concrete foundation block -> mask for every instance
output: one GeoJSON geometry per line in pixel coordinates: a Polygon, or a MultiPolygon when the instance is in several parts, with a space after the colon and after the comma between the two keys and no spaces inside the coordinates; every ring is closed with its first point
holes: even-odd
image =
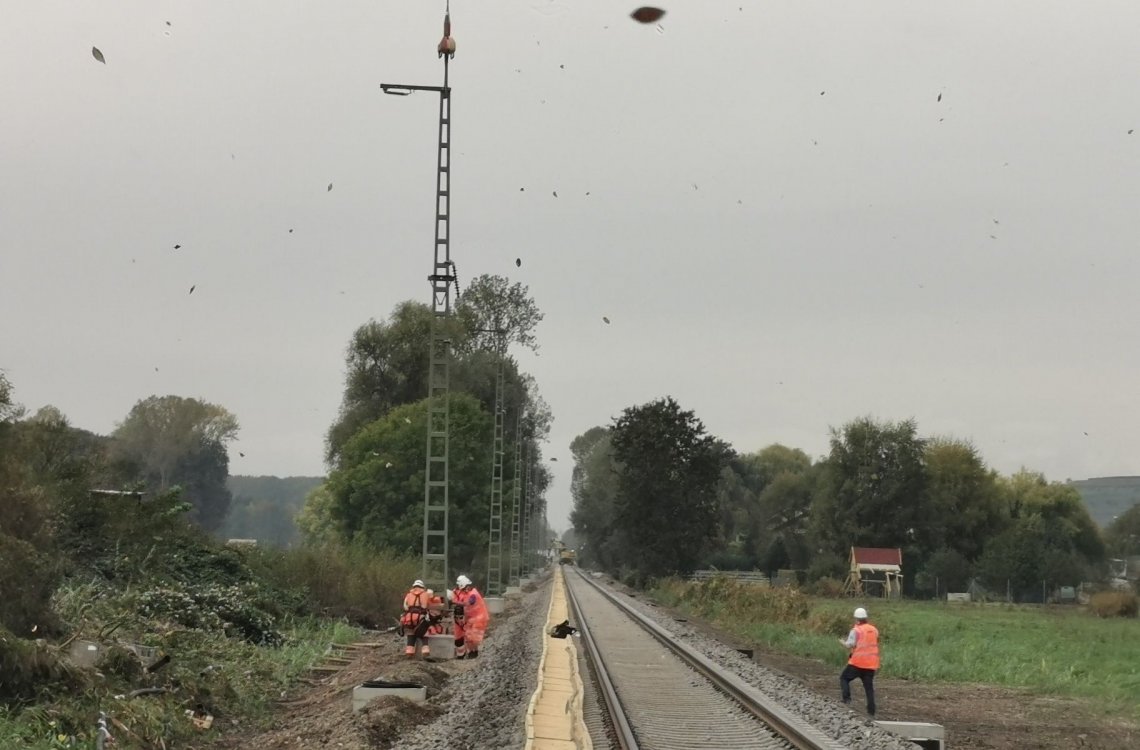
{"type": "Polygon", "coordinates": [[[493,614],[500,614],[503,612],[505,605],[505,600],[500,597],[486,597],[485,601],[488,613],[493,614]]]}
{"type": "Polygon", "coordinates": [[[521,595],[521,586],[507,586],[505,589],[505,596],[516,596],[521,595]]]}
{"type": "Polygon", "coordinates": [[[441,635],[428,635],[425,640],[430,650],[430,659],[446,660],[453,659],[455,655],[454,636],[447,634],[441,635]]]}
{"type": "Polygon", "coordinates": [[[875,724],[887,731],[909,741],[926,750],[945,750],[945,729],[940,725],[931,723],[898,721],[875,721],[875,724]]]}
{"type": "Polygon", "coordinates": [[[383,696],[395,696],[418,702],[424,702],[426,698],[426,687],[402,682],[389,682],[380,679],[367,682],[353,689],[352,700],[353,712],[361,711],[370,702],[383,696]]]}

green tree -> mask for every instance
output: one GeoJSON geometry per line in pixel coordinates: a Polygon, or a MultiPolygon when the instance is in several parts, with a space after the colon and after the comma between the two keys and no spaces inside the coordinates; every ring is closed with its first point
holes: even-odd
{"type": "Polygon", "coordinates": [[[728,445],[705,433],[704,426],[692,411],[684,411],[670,396],[641,406],[629,407],[615,420],[612,436],[614,459],[620,466],[614,524],[624,535],[626,565],[644,575],[658,576],[693,570],[717,531],[718,509],[716,491],[722,468],[733,453],[728,445]]]}
{"type": "Polygon", "coordinates": [[[473,279],[467,286],[457,304],[457,314],[466,334],[463,344],[466,349],[498,352],[501,344],[508,347],[512,344],[518,344],[532,350],[538,350],[534,330],[544,317],[530,294],[527,286],[520,283],[511,284],[506,277],[484,274],[473,279]]]}
{"type": "Polygon", "coordinates": [[[228,454],[225,445],[235,438],[239,428],[236,417],[222,407],[196,399],[172,396],[153,397],[138,401],[113,433],[115,455],[134,467],[139,477],[160,493],[176,484],[184,486],[186,498],[194,508],[193,519],[205,529],[212,531],[220,528],[228,512],[231,496],[224,483],[228,474],[228,454]]]}
{"type": "Polygon", "coordinates": [[[848,557],[850,546],[901,547],[911,545],[925,533],[928,525],[937,523],[929,514],[927,504],[927,476],[924,464],[924,440],[918,436],[915,422],[911,420],[896,423],[878,422],[870,418],[861,418],[848,423],[840,430],[832,430],[830,453],[821,470],[819,485],[811,506],[811,527],[819,547],[843,558],[848,557]]]}
{"type": "Polygon", "coordinates": [[[571,444],[571,452],[575,459],[571,482],[573,506],[570,519],[576,535],[580,539],[578,550],[583,562],[593,562],[614,570],[618,563],[608,542],[615,532],[614,517],[618,483],[618,474],[613,455],[612,436],[610,429],[605,427],[594,427],[574,439],[571,444]]]}
{"type": "MultiPolygon", "coordinates": [[[[343,446],[340,462],[330,474],[326,485],[330,496],[329,515],[345,542],[359,542],[401,554],[421,554],[424,504],[424,446],[427,412],[427,398],[413,404],[401,406],[363,428],[343,446]]],[[[491,417],[473,396],[453,392],[450,403],[449,538],[451,566],[470,570],[478,555],[485,553],[489,510],[489,481],[491,417]]]]}
{"type": "Polygon", "coordinates": [[[921,541],[927,550],[946,549],[956,550],[969,561],[976,560],[981,554],[985,538],[1001,532],[1007,520],[995,473],[987,469],[974,446],[966,442],[942,438],[930,440],[926,444],[924,460],[927,467],[930,522],[922,526],[923,537],[921,541]]]}
{"type": "Polygon", "coordinates": [[[1042,474],[1024,470],[998,483],[1009,516],[1004,530],[988,538],[977,566],[979,575],[987,586],[996,591],[1010,590],[1017,600],[1040,601],[1043,586],[1047,590],[1058,585],[1075,585],[1089,577],[1095,569],[1103,567],[1105,555],[1104,544],[1076,489],[1066,484],[1047,482],[1042,474]]]}
{"type": "Polygon", "coordinates": [[[1140,555],[1140,503],[1137,503],[1122,514],[1116,517],[1106,530],[1104,536],[1108,552],[1116,557],[1122,557],[1140,555]]]}

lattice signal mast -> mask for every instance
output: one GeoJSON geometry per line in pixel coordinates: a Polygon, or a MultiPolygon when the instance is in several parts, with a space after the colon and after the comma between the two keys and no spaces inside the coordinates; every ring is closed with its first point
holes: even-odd
{"type": "Polygon", "coordinates": [[[452,312],[451,290],[454,286],[458,299],[458,282],[450,247],[451,109],[451,89],[449,85],[449,61],[454,57],[456,46],[451,34],[448,3],[443,24],[443,37],[436,49],[443,62],[443,86],[380,84],[384,93],[405,96],[420,90],[439,93],[436,207],[432,273],[428,277],[432,290],[433,317],[429,361],[429,399],[426,441],[426,462],[424,496],[424,520],[421,577],[428,586],[438,591],[446,588],[450,581],[448,566],[449,462],[449,375],[451,346],[446,323],[452,312]]]}
{"type": "Polygon", "coordinates": [[[504,446],[506,330],[499,328],[494,329],[496,352],[498,360],[496,381],[490,516],[489,521],[488,575],[485,592],[490,596],[501,596],[504,592],[502,578],[502,523],[503,501],[503,468],[504,446]]]}
{"type": "Polygon", "coordinates": [[[520,507],[521,502],[522,433],[523,414],[521,403],[516,424],[515,445],[513,471],[511,529],[510,554],[509,563],[508,586],[517,588],[520,584],[520,566],[521,562],[520,537],[521,530],[520,507]]]}

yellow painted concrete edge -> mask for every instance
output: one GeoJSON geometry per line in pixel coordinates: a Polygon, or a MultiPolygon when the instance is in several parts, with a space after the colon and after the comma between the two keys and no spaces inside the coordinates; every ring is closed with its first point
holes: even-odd
{"type": "MultiPolygon", "coordinates": [[[[564,572],[559,565],[553,577],[550,600],[543,636],[543,649],[538,668],[537,686],[529,702],[525,722],[526,741],[524,750],[533,750],[534,742],[534,711],[543,691],[543,678],[550,640],[549,631],[556,623],[552,622],[556,588],[565,588],[564,572]]],[[[573,691],[571,702],[573,744],[580,750],[593,750],[592,739],[584,722],[583,709],[583,699],[584,691],[578,666],[577,649],[572,637],[567,637],[567,644],[570,650],[573,691]]]]}

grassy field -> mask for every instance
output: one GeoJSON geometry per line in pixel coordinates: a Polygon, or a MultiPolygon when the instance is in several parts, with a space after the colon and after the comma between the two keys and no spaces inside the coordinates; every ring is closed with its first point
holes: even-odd
{"type": "MultiPolygon", "coordinates": [[[[888,602],[877,600],[864,602],[882,635],[882,675],[915,680],[984,683],[1091,700],[1103,712],[1140,720],[1140,619],[1100,619],[1078,607],[1047,608],[1010,605],[952,604],[914,601],[888,602]]],[[[719,627],[777,651],[841,665],[845,657],[835,640],[847,633],[854,601],[817,599],[784,590],[753,590],[723,582],[719,585],[664,582],[651,593],[663,602],[715,622],[719,627]]]]}

